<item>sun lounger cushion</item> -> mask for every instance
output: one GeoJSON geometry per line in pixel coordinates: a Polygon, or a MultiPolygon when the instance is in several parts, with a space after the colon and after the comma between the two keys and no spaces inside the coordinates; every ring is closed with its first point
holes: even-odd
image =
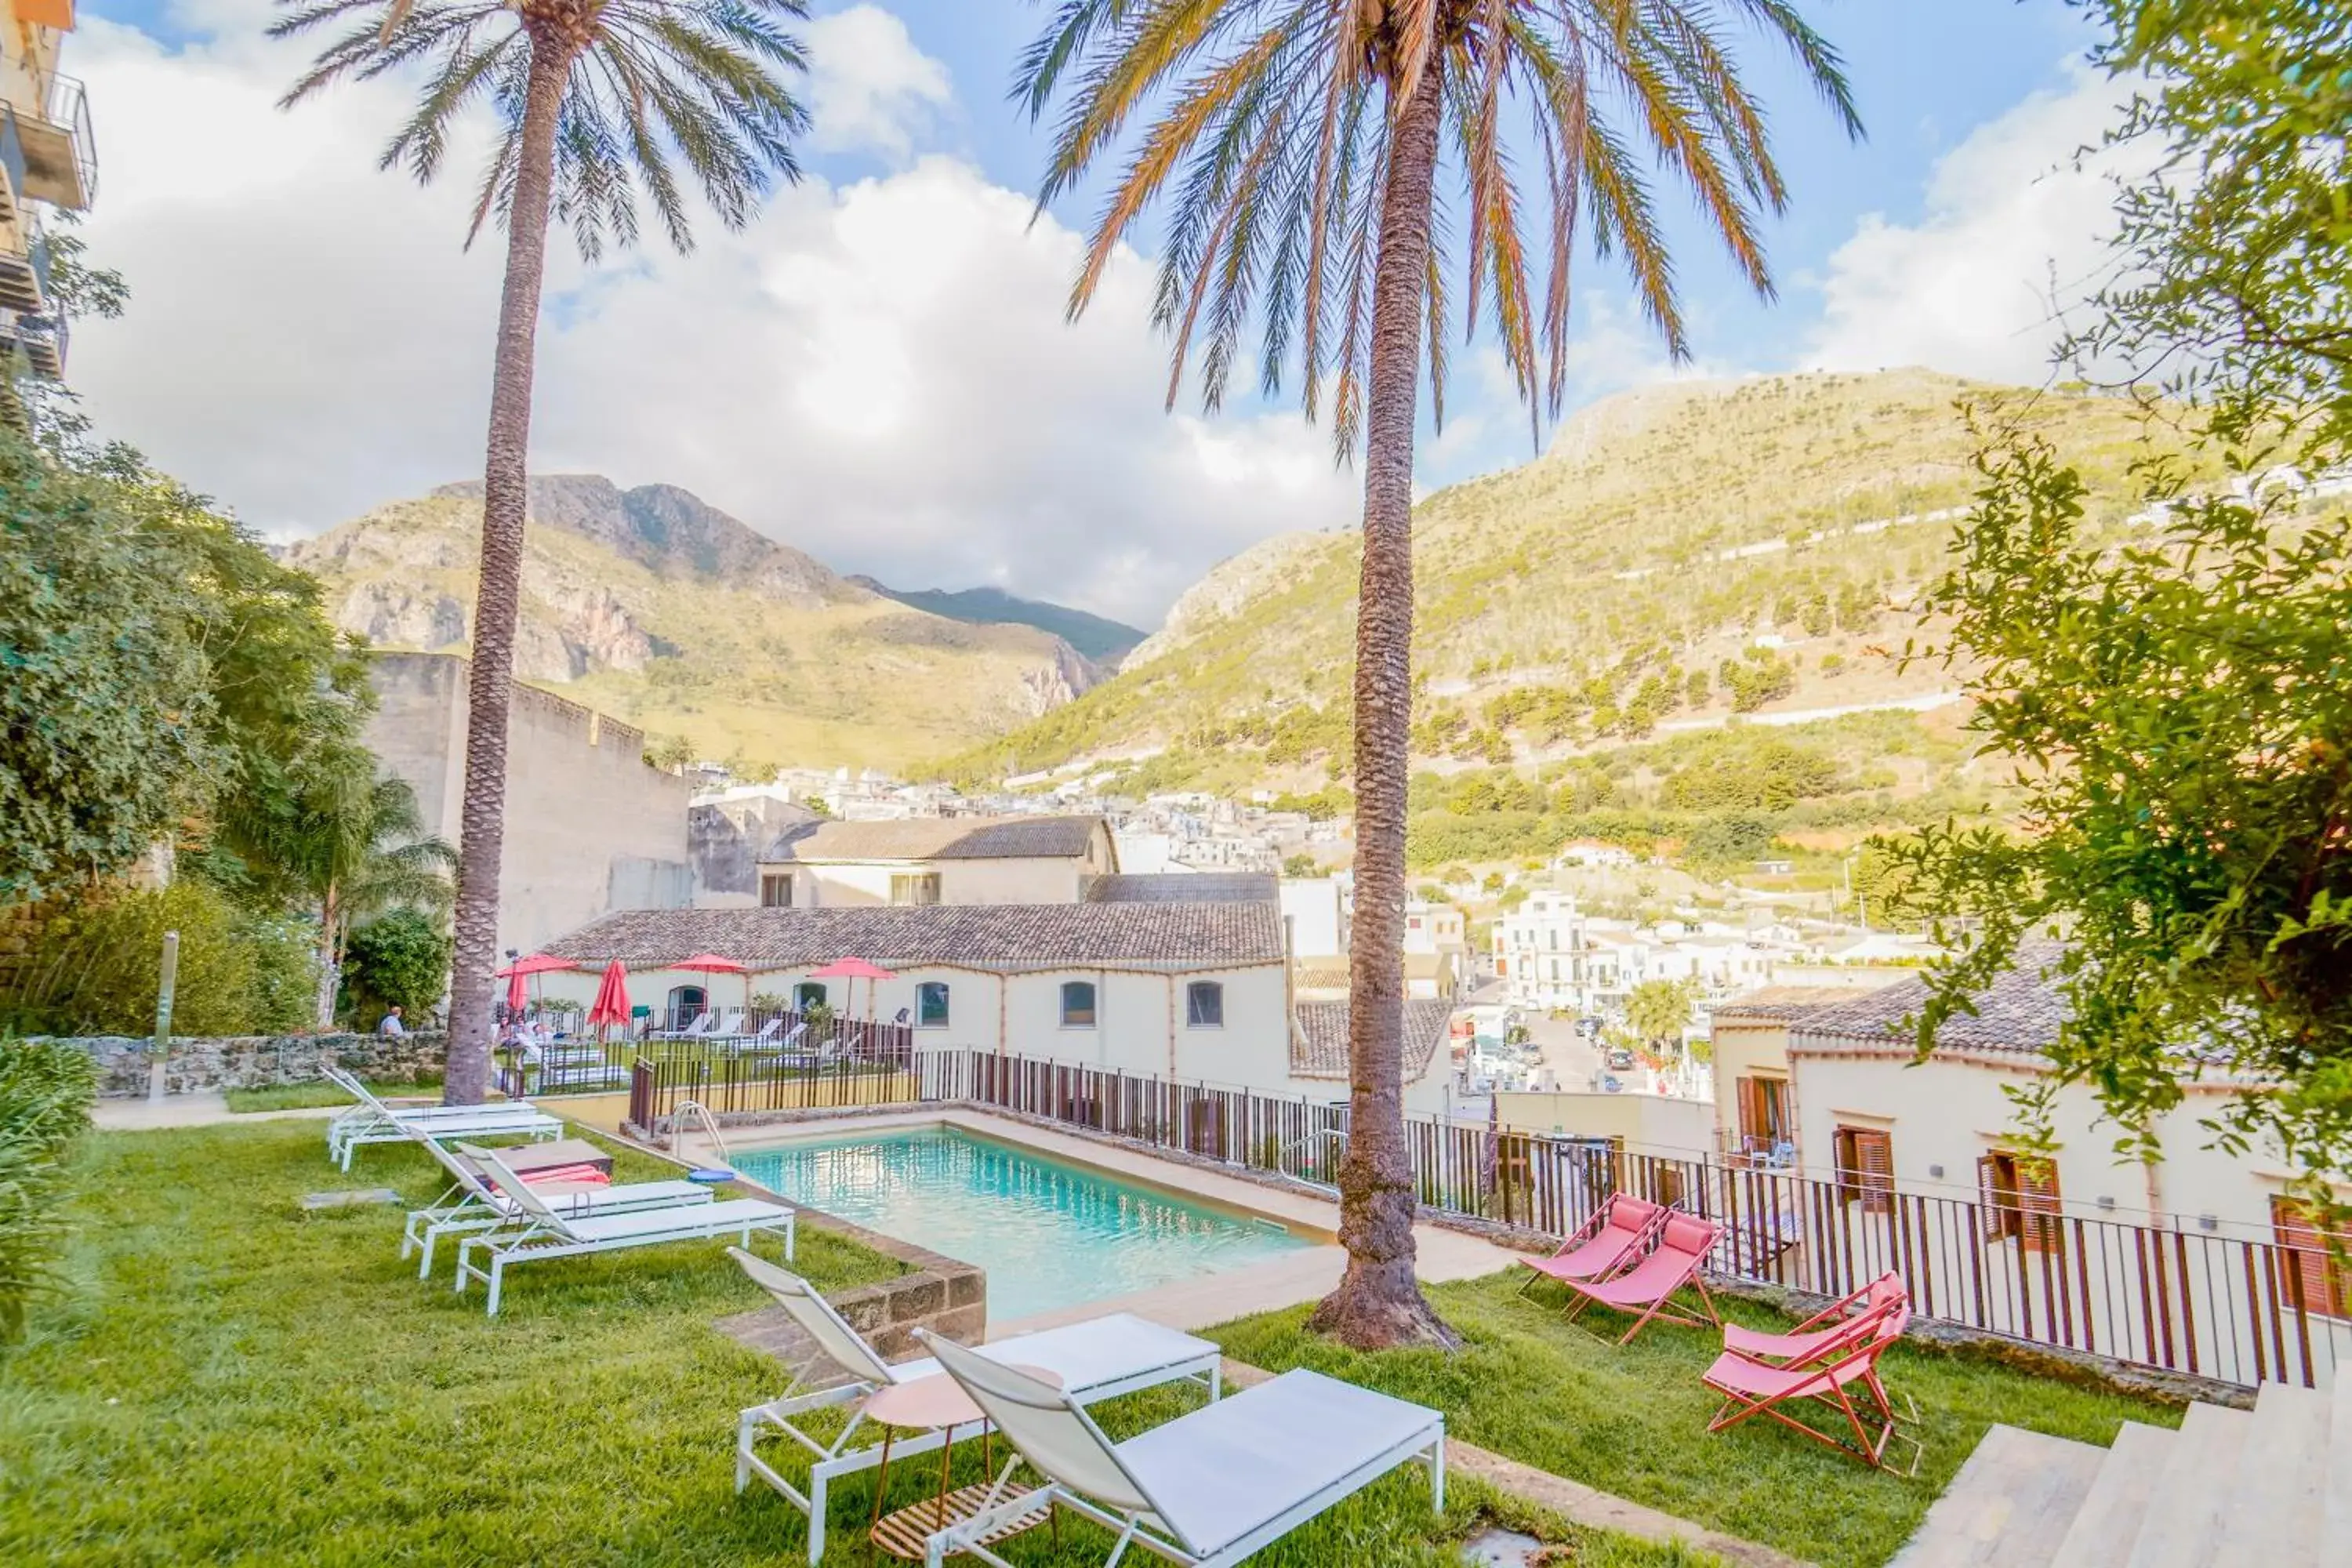
{"type": "Polygon", "coordinates": [[[1118,1457],[1160,1507],[1167,1522],[1203,1556],[1216,1551],[1332,1487],[1418,1435],[1433,1436],[1442,1418],[1437,1412],[1303,1369],[1208,1405],[1119,1445],[1118,1457]]]}
{"type": "MultiPolygon", "coordinates": [[[[1056,1373],[1064,1388],[1076,1394],[1164,1367],[1196,1361],[1215,1349],[1213,1343],[1129,1314],[1119,1313],[990,1342],[978,1348],[978,1353],[1001,1364],[1038,1368],[1056,1373]]],[[[892,1364],[888,1370],[895,1384],[911,1383],[942,1371],[935,1358],[892,1364]]]]}
{"type": "Polygon", "coordinates": [[[745,1224],[765,1224],[780,1220],[788,1211],[775,1205],[748,1198],[610,1214],[593,1212],[576,1217],[566,1213],[562,1228],[582,1242],[606,1242],[672,1232],[683,1234],[723,1233],[742,1228],[745,1224]]]}

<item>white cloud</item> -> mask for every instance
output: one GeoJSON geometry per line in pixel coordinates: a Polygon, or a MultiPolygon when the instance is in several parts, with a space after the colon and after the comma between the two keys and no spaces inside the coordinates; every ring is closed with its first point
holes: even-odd
{"type": "MultiPolygon", "coordinates": [[[[541,471],[601,470],[623,483],[675,482],[832,564],[913,586],[986,582],[1149,622],[1208,565],[1268,533],[1351,518],[1358,480],[1330,465],[1327,437],[1289,413],[1173,418],[1163,412],[1164,346],[1148,330],[1149,264],[1122,255],[1082,323],[1062,321],[1080,240],[968,164],[935,156],[855,184],[788,189],[740,237],[704,223],[692,258],[648,248],[590,273],[555,239],[540,350],[532,461],[541,471]]],[[[315,531],[383,500],[478,473],[503,238],[460,251],[478,150],[459,150],[437,188],[375,172],[374,159],[408,100],[396,83],[342,88],[287,115],[271,107],[307,51],[262,39],[256,0],[203,0],[218,39],[173,52],[136,31],[93,20],[76,37],[74,67],[89,79],[107,161],[104,195],[85,230],[98,259],[125,270],[135,292],[129,316],[77,331],[71,375],[100,426],[270,531],[315,531]]],[[[912,147],[943,94],[888,14],[865,6],[824,19],[846,37],[887,39],[812,85],[817,114],[845,117],[832,134],[888,151],[895,126],[912,147]]]]}
{"type": "Polygon", "coordinates": [[[918,138],[954,102],[951,79],[946,66],[919,50],[902,20],[897,15],[866,3],[810,20],[798,27],[811,58],[807,96],[812,110],[811,149],[822,152],[871,151],[902,162],[912,153],[918,138]]]}
{"type": "Polygon", "coordinates": [[[1902,226],[1873,214],[1831,258],[1820,285],[1824,309],[1807,362],[1822,368],[1862,369],[1916,364],[1991,379],[2032,384],[2045,380],[2061,328],[2055,315],[2083,299],[2105,261],[2116,161],[2102,152],[2076,166],[2076,151],[2094,145],[2116,117],[2117,86],[2082,67],[2065,90],[2037,93],[1975,131],[1937,163],[1929,178],[1921,221],[1902,226]]]}

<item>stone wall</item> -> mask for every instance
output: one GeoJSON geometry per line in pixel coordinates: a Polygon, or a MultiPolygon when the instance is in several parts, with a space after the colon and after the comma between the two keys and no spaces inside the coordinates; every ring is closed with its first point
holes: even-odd
{"type": "MultiPolygon", "coordinates": [[[[201,1092],[318,1080],[327,1065],[338,1065],[362,1077],[396,1082],[440,1075],[446,1057],[446,1037],[435,1033],[417,1033],[395,1038],[369,1035],[245,1037],[206,1038],[174,1037],[167,1061],[166,1088],[168,1093],[201,1092]]],[[[103,1036],[70,1041],[89,1051],[100,1065],[102,1097],[142,1097],[149,1092],[149,1039],[103,1036]]]]}

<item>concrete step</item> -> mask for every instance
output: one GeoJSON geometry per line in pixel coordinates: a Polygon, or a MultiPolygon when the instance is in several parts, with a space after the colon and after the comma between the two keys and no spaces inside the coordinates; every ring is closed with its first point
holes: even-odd
{"type": "Polygon", "coordinates": [[[2352,1363],[2337,1363],[2332,1399],[2333,1408],[2324,1513],[2324,1540],[2340,1550],[2346,1542],[2352,1542],[2352,1363]]]}
{"type": "Polygon", "coordinates": [[[2176,1434],[2170,1429],[2126,1421],[2121,1427],[2095,1479],[2052,1559],[2050,1568],[2121,1568],[2126,1561],[2176,1434]]]}
{"type": "Polygon", "coordinates": [[[2216,1561],[2287,1565],[2321,1562],[2333,1401],[2318,1390],[2277,1383],[2262,1386],[2231,1485],[2223,1501],[2216,1543],[2216,1561]]]}
{"type": "Polygon", "coordinates": [[[1889,1568],[2040,1568],[2049,1563],[2106,1457],[2106,1449],[1996,1424],[1989,1431],[1889,1568]]]}
{"type": "Polygon", "coordinates": [[[2239,1459],[2254,1419],[2250,1413],[2201,1403],[2190,1406],[2159,1474],[2155,1491],[2126,1562],[2127,1568],[2207,1568],[2218,1561],[2215,1554],[2222,1509],[2235,1482],[2239,1459]]]}

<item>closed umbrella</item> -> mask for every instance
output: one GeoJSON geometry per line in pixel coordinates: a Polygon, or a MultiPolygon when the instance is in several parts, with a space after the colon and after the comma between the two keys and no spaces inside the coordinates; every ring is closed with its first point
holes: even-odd
{"type": "Polygon", "coordinates": [[[633,1020],[631,1004],[626,986],[626,972],[623,963],[616,959],[608,963],[587,1020],[591,1027],[599,1029],[607,1025],[616,1024],[626,1027],[633,1020]]]}

